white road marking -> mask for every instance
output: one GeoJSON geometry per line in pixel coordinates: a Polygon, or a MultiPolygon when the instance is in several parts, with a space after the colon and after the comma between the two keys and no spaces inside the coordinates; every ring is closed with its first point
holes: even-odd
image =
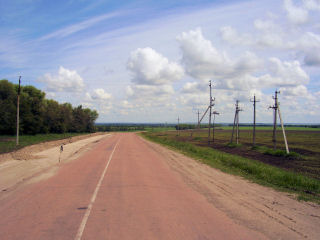
{"type": "Polygon", "coordinates": [[[109,157],[109,159],[105,168],[102,174],[98,183],[92,196],[90,202],[83,218],[78,230],[75,240],[80,240],[84,231],[88,218],[91,212],[92,207],[95,201],[96,197],[101,185],[103,179],[105,175],[112,158],[115,151],[119,143],[121,139],[121,137],[116,144],[112,152],[109,157]]]}

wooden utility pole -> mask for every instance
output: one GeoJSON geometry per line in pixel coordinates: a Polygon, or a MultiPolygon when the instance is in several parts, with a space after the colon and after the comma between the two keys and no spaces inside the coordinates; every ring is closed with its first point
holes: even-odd
{"type": "Polygon", "coordinates": [[[16,133],[16,145],[19,145],[19,100],[20,96],[21,84],[21,76],[19,76],[19,84],[18,88],[17,101],[17,118],[16,133]]]}
{"type": "Polygon", "coordinates": [[[179,122],[180,120],[178,115],[178,120],[177,118],[178,122],[178,134],[180,137],[180,131],[179,122]]]}
{"type": "Polygon", "coordinates": [[[254,99],[249,101],[253,102],[254,110],[253,126],[253,146],[255,146],[255,141],[256,125],[256,103],[260,101],[258,100],[256,100],[256,96],[254,94],[254,99]]]}
{"type": "Polygon", "coordinates": [[[214,117],[213,118],[213,137],[212,140],[214,144],[215,132],[215,116],[220,114],[220,113],[216,111],[212,111],[214,112],[212,113],[214,117]]]}
{"type": "Polygon", "coordinates": [[[281,92],[279,91],[275,91],[275,96],[273,96],[273,98],[275,101],[275,102],[274,106],[272,106],[268,107],[274,109],[274,121],[273,134],[273,138],[274,150],[276,150],[276,136],[277,118],[277,112],[279,115],[279,117],[283,134],[286,150],[287,153],[289,153],[289,149],[287,141],[284,127],[280,110],[280,105],[278,101],[278,94],[281,92]]]}
{"type": "Polygon", "coordinates": [[[239,100],[236,100],[236,104],[235,105],[236,107],[234,120],[232,133],[231,140],[230,142],[232,143],[233,142],[234,130],[236,126],[236,144],[239,144],[239,112],[244,110],[240,109],[242,108],[239,108],[239,100]]]}

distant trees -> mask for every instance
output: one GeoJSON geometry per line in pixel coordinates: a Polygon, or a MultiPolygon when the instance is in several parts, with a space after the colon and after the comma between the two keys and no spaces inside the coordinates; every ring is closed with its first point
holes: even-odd
{"type": "Polygon", "coordinates": [[[103,132],[120,131],[143,131],[145,130],[145,126],[143,125],[132,125],[128,124],[128,125],[123,124],[119,125],[113,125],[101,124],[97,124],[96,127],[98,131],[103,132]]]}
{"type": "MultiPolygon", "coordinates": [[[[45,99],[45,93],[38,89],[32,86],[21,86],[20,103],[20,132],[24,134],[51,133],[80,132],[91,132],[95,131],[95,121],[98,117],[98,113],[94,110],[82,107],[81,105],[73,108],[70,103],[59,104],[57,101],[45,99]]],[[[14,134],[16,130],[16,105],[18,86],[6,80],[0,80],[0,134],[14,134]]]]}

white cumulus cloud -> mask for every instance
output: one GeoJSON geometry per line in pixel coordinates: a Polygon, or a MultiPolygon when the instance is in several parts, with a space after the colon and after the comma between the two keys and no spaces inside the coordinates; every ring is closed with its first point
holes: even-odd
{"type": "Polygon", "coordinates": [[[309,81],[309,77],[307,73],[302,69],[299,61],[285,61],[283,62],[277,58],[274,57],[269,59],[269,72],[273,75],[273,79],[271,84],[277,86],[295,86],[303,84],[307,84],[309,81]]]}
{"type": "Polygon", "coordinates": [[[295,6],[292,1],[293,0],[284,0],[284,8],[287,13],[287,17],[289,21],[295,24],[301,24],[307,22],[308,20],[309,15],[308,14],[308,10],[305,9],[301,7],[295,6]]]}
{"type": "Polygon", "coordinates": [[[221,79],[232,78],[236,76],[243,75],[253,72],[260,68],[261,62],[254,53],[247,52],[237,59],[233,60],[224,52],[220,52],[213,46],[211,42],[204,37],[200,28],[188,32],[184,32],[179,36],[177,38],[183,55],[182,62],[184,64],[186,71],[190,76],[204,80],[208,80],[212,78],[221,79]]]}
{"type": "Polygon", "coordinates": [[[75,70],[73,71],[65,68],[61,66],[59,70],[57,75],[53,75],[49,73],[46,74],[38,79],[39,82],[43,82],[46,86],[46,90],[52,92],[81,92],[85,86],[82,78],[75,70]]]}
{"type": "Polygon", "coordinates": [[[112,96],[112,95],[104,91],[106,90],[100,88],[98,89],[96,89],[92,92],[91,97],[94,100],[110,100],[112,96]]]}
{"type": "Polygon", "coordinates": [[[131,71],[133,78],[133,82],[137,84],[154,85],[168,84],[181,79],[184,73],[181,66],[174,62],[169,62],[169,60],[151,48],[147,47],[148,48],[139,48],[131,53],[130,57],[127,64],[127,68],[131,71]]]}

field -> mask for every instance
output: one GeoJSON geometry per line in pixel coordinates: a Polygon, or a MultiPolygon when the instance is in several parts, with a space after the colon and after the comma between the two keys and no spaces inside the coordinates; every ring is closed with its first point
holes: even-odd
{"type": "Polygon", "coordinates": [[[16,138],[15,136],[11,136],[1,135],[0,138],[0,153],[4,153],[19,149],[29,145],[36,144],[42,142],[56,140],[62,139],[79,135],[82,135],[78,133],[66,133],[64,134],[47,134],[27,135],[23,135],[19,137],[19,144],[20,145],[16,146],[16,138]]]}
{"type": "Polygon", "coordinates": [[[152,132],[143,133],[145,137],[156,142],[172,147],[200,160],[212,166],[231,173],[243,176],[251,180],[283,190],[298,193],[301,199],[315,199],[318,203],[320,200],[320,131],[315,130],[313,131],[302,129],[287,130],[286,132],[289,146],[291,153],[286,155],[281,129],[277,130],[277,151],[273,151],[272,134],[272,128],[261,128],[256,131],[256,147],[252,148],[252,131],[246,127],[240,130],[240,145],[230,144],[232,128],[219,128],[215,130],[215,141],[208,144],[208,129],[194,130],[174,131],[152,132]]]}

